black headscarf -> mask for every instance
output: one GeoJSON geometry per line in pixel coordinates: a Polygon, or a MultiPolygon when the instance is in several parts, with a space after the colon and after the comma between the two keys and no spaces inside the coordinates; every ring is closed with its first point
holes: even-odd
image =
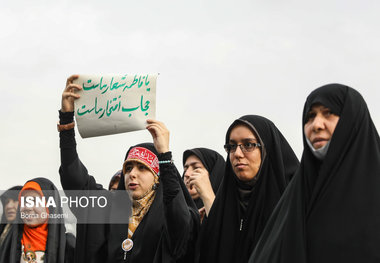
{"type": "Polygon", "coordinates": [[[204,224],[204,229],[201,234],[200,255],[200,262],[247,262],[248,258],[260,236],[263,230],[267,220],[286,187],[293,174],[298,166],[298,161],[293,151],[284,137],[274,124],[269,120],[263,117],[254,115],[248,115],[240,118],[232,123],[227,132],[226,137],[226,142],[228,144],[231,130],[237,125],[242,124],[248,127],[256,136],[261,145],[261,168],[256,176],[257,180],[251,190],[245,214],[242,214],[240,206],[239,193],[241,189],[246,187],[237,178],[233,171],[230,161],[229,156],[227,158],[224,179],[220,187],[208,218],[204,224]],[[244,219],[243,223],[241,229],[241,219],[244,219]]]}
{"type": "MultiPolygon", "coordinates": [[[[189,156],[194,155],[199,158],[202,163],[208,172],[211,185],[214,192],[216,194],[218,190],[224,175],[225,163],[224,158],[217,152],[210,149],[204,148],[193,148],[195,149],[186,150],[183,154],[183,164],[184,166],[186,161],[189,156]]],[[[203,207],[204,205],[201,199],[202,198],[198,198],[194,201],[198,209],[203,207]]],[[[182,178],[185,176],[183,174],[182,178]]]]}
{"type": "Polygon", "coordinates": [[[14,186],[6,191],[0,196],[0,200],[2,204],[3,210],[2,217],[1,215],[0,232],[0,236],[3,231],[7,223],[8,223],[5,216],[5,206],[8,199],[11,199],[15,201],[18,201],[18,194],[19,192],[22,188],[22,186],[14,186]]]}
{"type": "Polygon", "coordinates": [[[14,222],[8,222],[6,218],[5,212],[5,208],[8,199],[11,199],[15,201],[18,201],[18,194],[19,192],[22,188],[22,186],[14,186],[6,191],[0,196],[0,200],[2,204],[3,210],[2,217],[1,215],[0,230],[0,235],[4,234],[5,236],[6,237],[2,237],[2,243],[0,240],[0,255],[5,249],[5,242],[4,242],[7,236],[12,236],[12,233],[16,227],[12,226],[14,222]],[[6,228],[9,223],[10,224],[11,224],[8,229],[6,228]],[[2,233],[7,229],[7,233],[2,233]]]}
{"type": "Polygon", "coordinates": [[[111,187],[116,183],[118,184],[120,181],[120,177],[122,173],[122,171],[120,170],[116,172],[112,177],[109,183],[108,190],[111,190],[111,187]]]}
{"type": "MultiPolygon", "coordinates": [[[[47,263],[65,263],[65,256],[66,242],[64,220],[60,218],[49,218],[48,223],[48,235],[46,243],[45,257],[44,262],[47,263]]],[[[21,241],[23,233],[24,225],[20,216],[20,205],[17,210],[17,225],[12,226],[15,228],[11,236],[8,235],[4,242],[4,251],[0,251],[0,263],[15,263],[20,262],[21,254],[21,241]]],[[[57,206],[55,207],[49,207],[49,214],[63,214],[61,206],[60,197],[59,193],[54,184],[49,180],[45,178],[36,178],[27,182],[33,181],[39,184],[44,195],[47,199],[51,196],[53,197],[57,206]]]]}
{"type": "Polygon", "coordinates": [[[259,263],[276,262],[283,263],[346,262],[380,262],[380,147],[380,139],[371,118],[365,101],[357,91],[349,87],[338,84],[330,84],[317,89],[310,94],[305,104],[303,114],[302,129],[306,121],[306,115],[313,105],[319,103],[329,108],[340,117],[330,142],[327,154],[321,163],[315,158],[306,142],[305,134],[303,135],[304,149],[300,167],[272,216],[255,251],[252,255],[249,262],[259,263]]]}

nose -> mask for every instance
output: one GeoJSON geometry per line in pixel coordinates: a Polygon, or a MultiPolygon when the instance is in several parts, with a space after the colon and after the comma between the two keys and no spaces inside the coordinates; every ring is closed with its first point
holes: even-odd
{"type": "Polygon", "coordinates": [[[29,212],[33,210],[33,207],[29,207],[25,205],[25,206],[20,208],[20,211],[23,212],[29,212]]]}
{"type": "Polygon", "coordinates": [[[136,168],[138,167],[134,166],[133,167],[129,173],[128,176],[131,178],[136,178],[138,169],[136,168]]]}
{"type": "Polygon", "coordinates": [[[232,154],[236,157],[234,158],[240,158],[244,157],[244,154],[241,148],[243,146],[239,145],[238,145],[234,153],[232,154]]]}
{"type": "Polygon", "coordinates": [[[188,179],[190,175],[191,174],[189,170],[191,169],[189,168],[185,170],[184,175],[184,179],[188,179]]]}
{"type": "Polygon", "coordinates": [[[323,116],[320,115],[322,114],[317,114],[314,119],[312,125],[312,130],[316,132],[325,128],[325,124],[323,116]]]}

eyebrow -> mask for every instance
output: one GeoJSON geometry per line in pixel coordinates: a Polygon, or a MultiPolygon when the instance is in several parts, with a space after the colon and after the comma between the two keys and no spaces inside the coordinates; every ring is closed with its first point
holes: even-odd
{"type": "MultiPolygon", "coordinates": [[[[257,142],[257,139],[255,138],[247,138],[240,140],[244,143],[245,142],[249,142],[253,141],[257,142]]],[[[238,143],[234,140],[229,140],[230,143],[236,143],[234,144],[238,143]]]]}
{"type": "Polygon", "coordinates": [[[184,168],[189,168],[187,167],[192,166],[196,164],[201,163],[200,161],[194,161],[188,164],[186,164],[185,163],[184,168]]]}

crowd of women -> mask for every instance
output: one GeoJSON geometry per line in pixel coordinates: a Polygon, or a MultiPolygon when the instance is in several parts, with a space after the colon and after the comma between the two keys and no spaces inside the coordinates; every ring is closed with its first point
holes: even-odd
{"type": "MultiPolygon", "coordinates": [[[[108,188],[108,195],[114,199],[118,191],[127,192],[132,202],[132,208],[116,205],[110,210],[131,209],[129,219],[120,224],[77,224],[76,237],[66,233],[63,219],[20,219],[20,212],[38,213],[37,208],[18,207],[17,203],[22,196],[49,196],[56,187],[46,178],[35,178],[2,194],[1,199],[4,208],[0,229],[0,263],[29,262],[202,262],[304,263],[325,262],[380,262],[380,139],[364,100],[355,89],[339,84],[329,84],[316,89],[307,97],[303,111],[302,124],[304,148],[300,163],[291,147],[274,123],[262,116],[252,115],[243,116],[233,121],[227,130],[224,145],[227,160],[213,150],[200,147],[186,150],[183,154],[183,176],[179,174],[173,162],[169,146],[169,132],[164,123],[154,120],[148,120],[146,129],[150,132],[153,142],[139,143],[129,148],[119,171],[113,176],[108,188]]],[[[59,170],[63,190],[94,190],[105,191],[89,173],[77,154],[74,130],[74,100],[80,97],[76,92],[82,88],[72,82],[79,76],[74,75],[68,78],[62,97],[59,128],[60,132],[61,166],[59,170]]],[[[73,211],[77,217],[90,216],[83,212],[73,211]]],[[[106,218],[109,214],[105,213],[99,216],[106,218]]],[[[54,213],[50,209],[43,212],[54,213]]]]}

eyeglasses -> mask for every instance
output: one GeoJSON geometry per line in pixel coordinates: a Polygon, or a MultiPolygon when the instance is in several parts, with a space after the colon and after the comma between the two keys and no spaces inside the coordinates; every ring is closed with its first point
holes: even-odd
{"type": "Polygon", "coordinates": [[[260,143],[244,142],[246,143],[238,144],[226,144],[224,145],[224,149],[225,149],[227,153],[233,153],[237,150],[238,145],[243,153],[247,152],[251,152],[256,148],[262,147],[260,143]]]}

